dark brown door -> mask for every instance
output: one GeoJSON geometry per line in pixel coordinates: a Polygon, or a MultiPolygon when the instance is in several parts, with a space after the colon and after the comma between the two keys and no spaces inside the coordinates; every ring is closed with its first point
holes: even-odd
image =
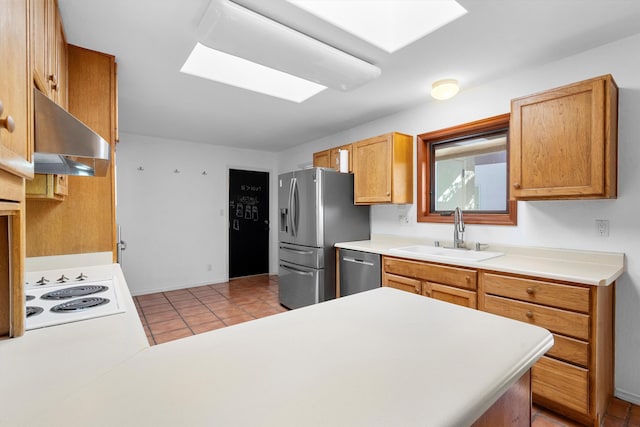
{"type": "Polygon", "coordinates": [[[230,278],[269,273],[269,172],[264,172],[230,169],[229,174],[229,274],[230,278]]]}

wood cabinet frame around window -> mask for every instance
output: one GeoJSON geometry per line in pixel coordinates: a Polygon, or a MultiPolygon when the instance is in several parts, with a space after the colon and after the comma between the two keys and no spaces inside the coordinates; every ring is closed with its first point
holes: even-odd
{"type": "MultiPolygon", "coordinates": [[[[430,190],[431,186],[431,166],[432,162],[430,144],[436,142],[465,136],[469,136],[509,127],[510,113],[492,117],[436,131],[421,134],[417,136],[417,222],[453,223],[453,215],[445,216],[430,212],[431,198],[430,190]]],[[[517,225],[517,202],[507,197],[508,212],[503,214],[464,212],[464,219],[466,223],[475,224],[511,225],[517,225]]],[[[507,143],[507,159],[508,157],[509,146],[507,143]]],[[[506,186],[509,181],[508,176],[506,186]]]]}

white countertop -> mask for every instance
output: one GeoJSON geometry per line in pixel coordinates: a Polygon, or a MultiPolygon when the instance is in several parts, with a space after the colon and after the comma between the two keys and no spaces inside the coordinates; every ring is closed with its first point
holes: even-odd
{"type": "MultiPolygon", "coordinates": [[[[3,406],[10,409],[8,420],[22,420],[9,425],[46,426],[319,426],[460,426],[472,423],[552,346],[553,339],[548,331],[531,325],[388,288],[377,289],[136,351],[131,350],[129,359],[119,362],[115,356],[109,369],[94,367],[94,358],[104,351],[115,352],[97,338],[73,344],[74,348],[62,351],[46,334],[46,330],[21,339],[0,343],[3,406]],[[34,378],[18,349],[37,346],[41,355],[29,359],[48,359],[66,366],[57,378],[65,385],[62,392],[55,392],[47,385],[51,404],[40,406],[43,397],[40,391],[32,401],[24,383],[34,378]],[[97,375],[89,382],[79,381],[67,366],[66,357],[91,364],[97,375]],[[39,407],[29,422],[17,414],[32,411],[39,407]]],[[[105,341],[125,332],[115,329],[105,341]]]]}
{"type": "Polygon", "coordinates": [[[49,423],[32,423],[29,418],[39,412],[46,411],[57,405],[60,400],[137,353],[150,347],[147,340],[121,270],[118,264],[112,264],[113,282],[119,286],[119,302],[123,303],[127,311],[109,316],[27,331],[22,337],[0,341],[0,426],[43,426],[49,423]]]}
{"type": "Polygon", "coordinates": [[[416,244],[434,245],[433,241],[393,236],[380,235],[374,236],[371,240],[337,243],[335,247],[374,253],[396,257],[427,261],[494,271],[534,276],[543,278],[573,282],[587,285],[606,286],[614,282],[625,271],[624,254],[620,253],[543,248],[492,245],[487,249],[491,251],[504,252],[503,256],[480,261],[459,260],[453,261],[447,261],[427,255],[413,255],[399,254],[391,249],[416,244]]]}

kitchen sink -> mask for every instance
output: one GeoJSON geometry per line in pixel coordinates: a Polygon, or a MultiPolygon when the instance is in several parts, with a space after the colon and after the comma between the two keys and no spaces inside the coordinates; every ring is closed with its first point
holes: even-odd
{"type": "Polygon", "coordinates": [[[446,260],[475,261],[481,261],[505,255],[501,252],[483,251],[475,251],[463,249],[457,249],[441,247],[421,245],[414,245],[412,246],[408,246],[389,249],[392,252],[416,256],[427,256],[431,258],[436,258],[446,260]]]}

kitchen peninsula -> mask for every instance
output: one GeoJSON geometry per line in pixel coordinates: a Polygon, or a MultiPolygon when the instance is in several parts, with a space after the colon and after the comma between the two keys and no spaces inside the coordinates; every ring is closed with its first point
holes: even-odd
{"type": "MultiPolygon", "coordinates": [[[[144,335],[132,312],[31,331],[21,339],[0,342],[3,381],[0,389],[7,409],[0,416],[0,423],[17,426],[52,425],[158,426],[171,425],[280,425],[405,425],[455,426],[470,425],[492,407],[508,414],[508,425],[530,425],[529,368],[554,344],[551,334],[542,328],[390,289],[382,288],[155,346],[139,348],[144,335]],[[95,328],[105,333],[104,343],[129,346],[128,353],[120,349],[108,366],[97,367],[91,361],[106,350],[96,339],[84,341],[95,328]],[[47,393],[24,393],[25,384],[57,382],[60,391],[47,393]],[[55,336],[72,340],[71,334],[75,334],[73,353],[57,349],[52,341],[55,336]],[[34,357],[19,352],[28,349],[49,356],[49,365],[33,365],[34,357]],[[518,397],[521,404],[495,405],[505,397],[518,397]],[[69,366],[76,361],[84,377],[81,381],[69,366]],[[122,321],[129,321],[129,329],[123,328],[122,321]],[[113,322],[114,329],[109,334],[108,323],[113,322]],[[63,365],[62,373],[54,367],[63,365]]],[[[117,264],[113,270],[121,277],[117,264]]]]}

